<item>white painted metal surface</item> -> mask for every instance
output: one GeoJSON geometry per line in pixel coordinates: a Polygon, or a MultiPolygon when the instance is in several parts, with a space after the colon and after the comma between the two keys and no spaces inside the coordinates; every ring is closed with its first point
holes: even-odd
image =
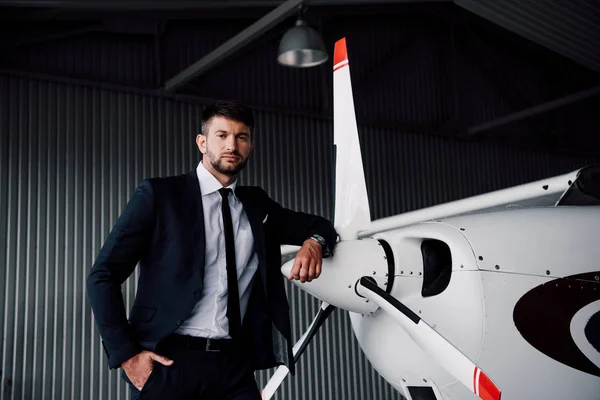
{"type": "Polygon", "coordinates": [[[600,368],[600,352],[590,343],[585,334],[584,330],[589,322],[593,315],[600,312],[600,299],[580,309],[573,317],[570,324],[570,332],[576,345],[590,361],[600,368]]]}
{"type": "MultiPolygon", "coordinates": [[[[359,296],[356,292],[355,286],[357,281],[366,274],[376,277],[384,277],[388,271],[388,266],[384,250],[377,240],[371,239],[345,241],[338,243],[334,257],[323,259],[322,272],[320,277],[310,282],[293,281],[293,283],[305,291],[325,302],[345,310],[364,314],[372,312],[378,309],[376,305],[359,296]]],[[[283,275],[288,277],[295,260],[291,260],[281,267],[283,275]]]]}
{"type": "MultiPolygon", "coordinates": [[[[476,360],[480,350],[484,324],[484,314],[480,281],[475,256],[467,240],[458,229],[435,221],[413,225],[399,229],[378,234],[377,238],[388,242],[392,249],[396,263],[394,284],[391,294],[398,299],[472,360],[476,360]],[[420,248],[423,239],[438,239],[448,244],[452,254],[452,272],[451,283],[443,292],[436,296],[424,298],[420,295],[423,282],[423,260],[420,248]]],[[[474,399],[478,398],[472,392],[441,367],[432,357],[425,352],[382,310],[377,310],[373,315],[362,317],[351,313],[351,319],[356,336],[363,350],[378,372],[395,387],[406,395],[403,388],[412,380],[421,381],[425,380],[443,393],[445,398],[474,399]]]]}
{"type": "Polygon", "coordinates": [[[359,237],[367,237],[377,233],[410,225],[419,222],[484,211],[503,209],[510,209],[522,207],[545,206],[553,206],[576,179],[579,172],[579,170],[570,173],[506,189],[496,191],[448,203],[438,205],[378,220],[371,222],[370,228],[359,233],[359,237]]]}
{"type": "MultiPolygon", "coordinates": [[[[502,388],[504,400],[521,399],[536,399],[559,400],[569,399],[588,400],[597,400],[600,393],[600,378],[574,369],[550,358],[527,343],[515,327],[513,316],[514,306],[521,297],[531,289],[543,283],[551,281],[553,278],[515,274],[511,273],[480,272],[485,304],[485,330],[477,362],[491,375],[502,388]]],[[[549,330],[543,334],[551,336],[557,333],[549,330]]],[[[549,246],[557,244],[552,241],[549,246]]]]}
{"type": "Polygon", "coordinates": [[[357,232],[368,228],[371,221],[369,206],[357,128],[351,84],[350,70],[345,38],[338,41],[335,46],[333,74],[334,84],[334,142],[336,149],[335,212],[334,221],[336,229],[342,240],[356,238],[357,232]]]}
{"type": "Polygon", "coordinates": [[[433,361],[441,366],[467,388],[479,397],[486,400],[491,399],[500,400],[500,393],[495,385],[491,383],[483,371],[468,357],[429,325],[410,310],[401,311],[402,303],[395,307],[393,303],[364,286],[362,281],[357,287],[360,294],[375,302],[382,311],[390,315],[406,332],[412,341],[420,347],[433,361]]]}
{"type": "Polygon", "coordinates": [[[562,277],[585,272],[597,271],[599,267],[595,260],[600,260],[600,247],[598,240],[600,236],[600,206],[587,206],[585,207],[554,207],[486,213],[475,216],[465,216],[446,219],[444,223],[461,230],[470,243],[477,258],[478,269],[484,270],[557,277],[562,277]]]}
{"type": "MultiPolygon", "coordinates": [[[[600,378],[572,368],[545,355],[528,343],[517,330],[513,317],[514,307],[521,297],[540,284],[557,278],[545,274],[546,269],[555,270],[560,277],[597,270],[597,247],[592,244],[598,236],[600,207],[556,208],[507,211],[451,218],[439,223],[422,223],[376,235],[391,244],[396,258],[396,279],[392,293],[484,370],[502,390],[502,399],[560,399],[569,398],[596,399],[600,389],[600,378]],[[450,284],[444,292],[431,298],[423,298],[420,294],[422,279],[418,253],[419,237],[445,240],[452,252],[453,271],[450,284]],[[503,257],[504,264],[511,263],[512,269],[483,271],[477,253],[469,249],[468,235],[476,243],[488,243],[487,249],[501,249],[494,256],[503,257]],[[502,223],[520,226],[517,233],[500,229],[502,223]],[[549,223],[547,232],[540,231],[541,220],[549,223]],[[562,232],[553,226],[561,221],[565,222],[562,232]],[[475,226],[480,230],[474,235],[475,226]],[[581,247],[573,246],[580,241],[581,247]]],[[[353,328],[361,347],[378,372],[396,388],[403,390],[409,380],[417,378],[429,380],[442,393],[444,399],[475,399],[417,345],[410,336],[395,327],[390,317],[381,309],[368,316],[350,314],[353,328]]],[[[598,354],[582,333],[585,323],[600,307],[600,303],[594,302],[575,315],[571,324],[576,343],[593,362],[598,363],[598,354]]]]}
{"type": "MultiPolygon", "coordinates": [[[[363,276],[373,277],[380,288],[385,287],[387,264],[383,262],[384,250],[374,239],[346,240],[338,244],[334,258],[325,262],[322,277],[308,284],[298,284],[302,289],[329,303],[350,311],[352,326],[361,347],[376,370],[396,388],[406,394],[406,388],[419,380],[443,399],[499,398],[486,396],[481,390],[480,381],[485,378],[475,366],[481,367],[503,393],[502,399],[598,399],[600,380],[582,367],[555,355],[548,355],[534,342],[545,337],[556,337],[550,325],[540,332],[523,325],[517,326],[517,306],[528,305],[519,309],[519,320],[527,324],[532,311],[530,297],[535,306],[540,285],[562,277],[597,271],[600,248],[596,243],[600,230],[600,206],[520,209],[524,207],[553,206],[576,179],[579,171],[561,176],[376,221],[360,233],[361,237],[374,235],[391,246],[394,259],[394,282],[389,297],[372,287],[372,293],[379,293],[370,305],[354,292],[354,285],[363,276]],[[451,275],[447,286],[441,287],[435,295],[423,297],[422,292],[425,270],[421,244],[429,238],[444,242],[451,251],[451,275]],[[415,314],[404,309],[394,300],[399,300],[415,314]]],[[[589,352],[588,339],[582,333],[585,321],[596,312],[599,305],[595,302],[576,313],[569,327],[577,339],[577,346],[589,352]]],[[[346,213],[356,205],[338,198],[342,192],[336,192],[336,204],[346,213]]],[[[553,316],[566,313],[542,314],[543,323],[552,322],[553,316]]],[[[346,147],[345,155],[353,154],[353,163],[359,163],[361,157],[346,147]]],[[[346,229],[342,239],[352,237],[353,229],[346,229]]],[[[292,261],[281,269],[287,276],[292,261]]],[[[347,69],[346,57],[337,67],[347,69]]],[[[356,222],[358,218],[350,212],[350,220],[356,222]]],[[[578,291],[570,291],[576,298],[578,291]]]]}

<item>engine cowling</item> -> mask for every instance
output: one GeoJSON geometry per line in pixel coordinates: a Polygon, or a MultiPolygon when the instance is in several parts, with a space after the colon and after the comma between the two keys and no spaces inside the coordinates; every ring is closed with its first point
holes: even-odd
{"type": "MultiPolygon", "coordinates": [[[[356,283],[362,277],[367,275],[374,277],[380,287],[385,288],[387,282],[388,266],[387,258],[384,248],[378,240],[369,238],[365,239],[343,241],[337,244],[333,257],[323,259],[322,272],[319,278],[309,282],[293,281],[296,285],[317,298],[339,308],[356,313],[365,314],[373,312],[378,308],[375,304],[360,296],[356,291],[356,283]]],[[[284,276],[289,276],[294,260],[292,259],[283,265],[281,269],[284,276]]]]}

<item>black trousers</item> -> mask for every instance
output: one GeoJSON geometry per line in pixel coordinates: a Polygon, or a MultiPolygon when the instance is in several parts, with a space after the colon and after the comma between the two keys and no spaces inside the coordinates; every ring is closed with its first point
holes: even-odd
{"type": "Polygon", "coordinates": [[[156,399],[191,400],[260,400],[260,394],[254,376],[250,361],[246,354],[244,347],[236,344],[231,341],[220,341],[209,343],[204,339],[178,335],[172,335],[160,342],[155,352],[174,361],[171,366],[165,366],[155,361],[153,370],[141,392],[133,386],[123,371],[121,375],[131,388],[132,400],[152,400],[156,399]]]}

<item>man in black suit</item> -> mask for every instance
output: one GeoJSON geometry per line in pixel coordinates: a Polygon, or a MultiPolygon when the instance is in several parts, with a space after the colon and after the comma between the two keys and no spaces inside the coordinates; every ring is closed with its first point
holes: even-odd
{"type": "Polygon", "coordinates": [[[318,216],[295,212],[282,207],[259,188],[237,186],[236,176],[244,167],[252,151],[254,118],[251,110],[239,102],[222,101],[209,106],[203,113],[202,133],[195,139],[203,157],[196,169],[180,176],[145,180],[140,183],[107,239],[87,279],[88,295],[102,339],[110,368],[122,367],[122,376],[131,386],[133,399],[261,399],[254,377],[254,370],[285,364],[293,371],[289,310],[283,280],[280,274],[281,244],[301,245],[289,279],[310,281],[320,275],[322,257],[330,254],[338,236],[330,222],[318,216]],[[121,285],[130,275],[139,261],[140,269],[137,293],[128,322],[121,292],[121,285]]]}

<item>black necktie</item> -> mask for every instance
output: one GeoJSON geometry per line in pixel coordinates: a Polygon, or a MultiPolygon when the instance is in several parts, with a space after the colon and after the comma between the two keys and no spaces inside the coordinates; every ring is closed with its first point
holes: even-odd
{"type": "Polygon", "coordinates": [[[235,254],[235,247],[232,220],[229,204],[228,196],[232,191],[227,188],[221,188],[219,191],[222,197],[222,214],[225,240],[228,289],[228,295],[227,314],[229,322],[229,335],[233,338],[237,337],[241,328],[241,321],[239,299],[239,294],[237,272],[235,254]]]}

